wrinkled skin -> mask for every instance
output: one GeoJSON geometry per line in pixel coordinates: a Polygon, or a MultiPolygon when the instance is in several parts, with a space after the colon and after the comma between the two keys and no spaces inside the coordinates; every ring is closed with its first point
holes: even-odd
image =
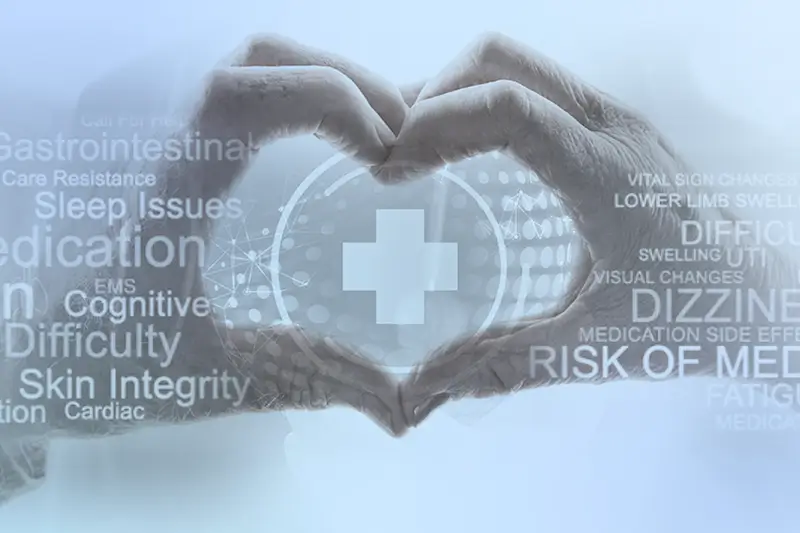
{"type": "MultiPolygon", "coordinates": [[[[420,423],[434,408],[453,398],[505,394],[526,388],[577,381],[577,372],[532,372],[531,346],[579,346],[579,329],[595,326],[630,326],[632,322],[632,287],[653,289],[663,297],[666,289],[660,285],[614,285],[601,283],[595,275],[605,271],[650,271],[654,280],[660,271],[708,271],[724,268],[715,263],[641,262],[637,254],[640,248],[681,248],[681,221],[736,220],[732,214],[722,209],[688,207],[684,201],[668,208],[614,209],[615,193],[689,193],[675,184],[674,175],[693,172],[672,149],[666,139],[641,115],[587,84],[525,46],[500,35],[483,36],[434,79],[422,87],[387,162],[377,171],[377,177],[389,183],[423,176],[445,164],[497,149],[529,167],[558,195],[586,245],[563,303],[552,316],[533,318],[495,326],[477,335],[470,335],[439,349],[403,383],[403,404],[410,426],[420,423]],[[637,173],[663,174],[667,183],[633,186],[627,177],[637,173]]],[[[743,267],[743,281],[737,288],[767,289],[793,286],[795,267],[775,250],[765,250],[766,262],[743,267]]],[[[602,383],[625,378],[648,378],[642,367],[642,355],[650,345],[631,343],[606,343],[612,353],[625,344],[630,346],[619,359],[622,373],[615,366],[592,382],[602,383]]],[[[701,341],[697,365],[687,366],[683,376],[714,374],[716,360],[709,343],[701,341]]],[[[702,298],[692,304],[692,316],[704,316],[717,302],[717,298],[702,298]]],[[[727,239],[719,247],[734,250],[750,244],[727,239]]],[[[732,313],[729,299],[716,313],[721,316],[732,313]]],[[[647,326],[666,326],[664,312],[647,326]]],[[[562,354],[549,361],[554,369],[560,369],[562,354]]],[[[677,354],[678,345],[660,342],[677,354]]],[[[676,309],[687,299],[675,297],[676,309]]],[[[727,288],[725,284],[706,288],[727,288]]]]}
{"type": "MultiPolygon", "coordinates": [[[[254,139],[259,145],[283,137],[315,133],[364,164],[383,183],[398,183],[424,176],[448,163],[498,149],[530,167],[561,199],[586,244],[563,304],[552,316],[527,319],[464,337],[436,351],[400,385],[355,350],[291,326],[258,330],[221,330],[209,319],[194,317],[179,325],[185,333],[171,374],[204,374],[204,368],[221,368],[253,378],[254,385],[244,405],[210,404],[189,410],[172,405],[148,404],[148,423],[175,423],[262,410],[323,408],[330,405],[348,405],[365,413],[392,435],[400,436],[447,400],[468,396],[480,397],[572,381],[569,377],[531,373],[529,346],[577,344],[578,328],[596,325],[626,325],[631,323],[631,286],[599,284],[591,273],[607,270],[711,269],[714,265],[640,264],[635,251],[643,247],[680,247],[680,220],[726,219],[731,215],[712,209],[700,211],[683,206],[667,209],[613,209],[612,199],[615,192],[637,192],[626,175],[644,171],[669,176],[689,170],[663,138],[642,116],[563,70],[550,60],[502,35],[489,34],[478,39],[436,78],[401,90],[348,60],[276,36],[260,36],[247,42],[232,67],[213,72],[189,126],[211,139],[254,139]]],[[[56,420],[47,427],[0,438],[0,503],[36,486],[45,479],[47,439],[60,436],[101,436],[137,427],[79,427],[56,420]]],[[[164,182],[163,195],[212,198],[228,193],[245,170],[243,164],[194,162],[156,168],[164,182]]],[[[131,269],[124,276],[136,278],[138,292],[183,285],[193,295],[205,294],[198,265],[193,268],[131,269]]],[[[746,269],[745,286],[763,288],[790,283],[790,264],[771,251],[767,265],[746,269]]],[[[211,223],[145,223],[145,233],[210,236],[211,223]]],[[[642,350],[633,349],[622,365],[636,378],[642,350]]],[[[709,357],[692,371],[698,375],[708,374],[714,362],[709,357]]],[[[176,326],[161,318],[160,329],[176,326]]],[[[612,373],[603,382],[627,376],[612,373]]],[[[707,309],[713,302],[699,302],[707,309]]]]}
{"type": "MultiPolygon", "coordinates": [[[[230,401],[206,402],[188,409],[158,401],[146,405],[147,419],[140,424],[76,423],[58,417],[64,402],[51,402],[47,426],[6,426],[0,438],[0,503],[39,485],[45,477],[48,440],[57,437],[96,437],[124,432],[143,424],[173,424],[247,412],[293,409],[319,409],[334,405],[348,405],[365,413],[392,435],[402,435],[407,427],[399,405],[397,384],[371,361],[331,339],[316,337],[290,325],[257,330],[221,328],[209,317],[190,316],[181,322],[169,317],[146,319],[163,332],[180,328],[182,335],[174,363],[167,370],[150,361],[125,362],[134,373],[145,368],[157,374],[204,376],[212,369],[252,378],[244,404],[235,407],[230,401]]],[[[314,133],[369,167],[383,162],[408,109],[397,88],[344,59],[274,36],[253,37],[237,52],[233,66],[210,73],[203,98],[185,128],[209,139],[253,143],[252,148],[285,137],[314,133]]],[[[203,161],[183,160],[149,169],[163,180],[158,194],[181,198],[212,198],[225,196],[245,171],[245,160],[203,161]]],[[[169,289],[196,297],[206,294],[197,257],[187,269],[175,264],[165,268],[146,267],[97,272],[96,277],[135,278],[137,294],[169,289]]],[[[211,221],[144,220],[142,235],[200,236],[207,240],[212,230],[211,221]]],[[[75,361],[59,361],[81,374],[107,376],[109,363],[98,359],[82,367],[75,361]]],[[[52,319],[67,320],[63,307],[54,309],[52,319]]],[[[12,362],[4,376],[19,379],[12,362]]],[[[103,80],[89,89],[103,95],[103,80]]],[[[91,327],[112,328],[110,324],[91,323],[91,327]]],[[[80,284],[91,293],[91,280],[80,284]]],[[[19,390],[13,382],[7,390],[19,390]]]]}

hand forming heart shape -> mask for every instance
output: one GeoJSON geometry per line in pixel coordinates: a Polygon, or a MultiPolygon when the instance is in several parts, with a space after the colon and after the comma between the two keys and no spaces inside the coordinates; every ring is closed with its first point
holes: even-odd
{"type": "MultiPolygon", "coordinates": [[[[660,133],[643,117],[525,46],[497,33],[481,37],[432,80],[399,91],[366,70],[339,57],[308,48],[276,36],[253,40],[240,65],[282,67],[275,75],[296,75],[313,80],[314,65],[327,67],[324,93],[310,92],[323,102],[340,101],[320,117],[318,112],[305,115],[318,134],[370,165],[377,180],[394,184],[435,172],[440,166],[497,149],[528,166],[560,197],[584,240],[584,253],[561,308],[548,317],[532,318],[471,335],[437,351],[400,385],[400,394],[395,396],[393,384],[369,364],[359,363],[370,374],[358,379],[373,405],[351,398],[344,401],[365,411],[396,436],[423,420],[433,409],[450,398],[508,393],[522,388],[572,381],[577,377],[574,371],[553,372],[571,358],[553,348],[578,343],[580,330],[596,326],[628,326],[633,322],[632,287],[653,288],[651,282],[633,282],[626,286],[603,281],[603,272],[640,272],[640,279],[658,278],[665,269],[676,282],[661,278],[664,285],[677,284],[693,273],[716,271],[719,267],[711,259],[695,263],[643,260],[638,250],[668,246],[680,249],[682,221],[734,220],[726,210],[692,208],[689,189],[677,178],[690,172],[660,133]],[[622,209],[616,204],[619,193],[672,196],[668,205],[656,210],[644,204],[622,209]],[[550,372],[532,372],[531,349],[538,347],[549,356],[550,372]],[[652,175],[660,179],[636,181],[633,176],[652,175]]],[[[649,368],[644,371],[642,357],[649,344],[629,339],[625,342],[605,342],[605,348],[619,354],[618,365],[587,377],[597,383],[623,377],[655,377],[649,368]]],[[[771,249],[767,267],[751,265],[741,271],[741,285],[761,289],[790,280],[792,269],[771,249]]],[[[711,372],[713,357],[707,357],[688,373],[700,375],[711,372]]],[[[713,298],[702,298],[694,304],[697,310],[714,306],[713,298]]],[[[665,326],[667,318],[661,313],[650,325],[665,326]]],[[[307,358],[320,357],[321,352],[305,350],[307,358]]],[[[729,242],[721,246],[729,251],[741,243],[729,242]]],[[[339,347],[339,360],[349,360],[339,347]]],[[[709,285],[725,285],[710,279],[709,285]]],[[[334,360],[329,351],[323,359],[334,360]]]]}
{"type": "MultiPolygon", "coordinates": [[[[290,135],[313,132],[369,166],[375,177],[385,183],[398,183],[430,173],[444,165],[485,152],[500,150],[531,168],[560,197],[584,240],[584,252],[561,307],[549,316],[495,326],[439,349],[398,385],[374,363],[330,339],[319,339],[291,325],[253,330],[225,329],[221,337],[209,317],[189,317],[176,325],[164,316],[159,324],[182,328],[178,365],[161,373],[199,375],[211,367],[253,379],[242,405],[217,400],[187,408],[156,401],[146,405],[148,421],[174,422],[264,409],[319,408],[341,403],[360,409],[396,437],[425,419],[436,407],[453,398],[504,394],[525,388],[583,380],[599,383],[626,377],[653,378],[652,368],[644,369],[643,356],[653,342],[645,336],[602,342],[603,349],[616,355],[602,372],[573,366],[580,333],[596,327],[626,327],[635,321],[632,288],[641,288],[658,297],[690,278],[724,288],[727,270],[740,286],[762,289],[795,284],[792,265],[772,250],[764,250],[764,262],[734,265],[731,256],[743,243],[732,239],[714,244],[723,254],[689,261],[640,253],[652,249],[682,250],[681,231],[683,222],[735,221],[725,209],[692,207],[682,178],[690,171],[656,129],[640,115],[567,72],[542,55],[502,35],[491,34],[477,40],[435,78],[402,91],[348,60],[269,35],[251,40],[232,67],[215,72],[190,127],[204,138],[264,142],[290,135]],[[616,200],[625,194],[669,198],[665,205],[638,204],[620,208],[616,200]],[[535,366],[532,354],[547,354],[546,364],[535,366]],[[608,274],[631,278],[624,283],[612,281],[608,274]],[[718,264],[727,256],[731,269],[718,264]]],[[[226,193],[245,169],[244,161],[186,160],[159,168],[171,196],[212,198],[226,193]]],[[[205,294],[197,262],[193,267],[135,268],[125,271],[142,294],[183,284],[195,296],[205,294]]],[[[9,451],[34,447],[41,458],[47,443],[23,432],[0,437],[0,460],[13,462],[15,471],[30,465],[30,452],[14,455],[9,451]]],[[[74,420],[52,418],[42,432],[107,434],[125,429],[112,422],[77,425],[74,420]]],[[[196,227],[186,221],[151,221],[143,225],[144,234],[209,235],[209,223],[196,227]]],[[[43,476],[43,458],[39,469],[0,482],[0,501],[43,476]]],[[[730,304],[704,295],[692,300],[694,313],[731,313],[730,304]]],[[[702,375],[711,372],[715,358],[701,355],[697,364],[682,374],[702,375]]],[[[656,308],[647,326],[666,326],[671,320],[656,308]]],[[[659,349],[678,351],[678,342],[658,340],[659,349]]],[[[695,343],[699,353],[712,347],[705,337],[695,343]]],[[[662,377],[676,377],[674,369],[664,367],[662,377]]]]}

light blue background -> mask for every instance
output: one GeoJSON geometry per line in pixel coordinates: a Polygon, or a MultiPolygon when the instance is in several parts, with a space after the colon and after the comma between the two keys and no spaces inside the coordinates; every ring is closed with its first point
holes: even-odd
{"type": "MultiPolygon", "coordinates": [[[[470,427],[439,413],[402,440],[391,440],[359,414],[345,410],[245,417],[190,427],[148,431],[109,441],[58,443],[53,450],[47,486],[0,509],[1,531],[33,533],[226,532],[476,532],[512,530],[558,532],[795,531],[796,486],[800,471],[800,435],[774,432],[735,434],[716,431],[702,407],[702,384],[685,382],[651,386],[627,383],[601,387],[571,387],[527,392],[511,398],[470,427]],[[279,466],[287,419],[293,432],[285,439],[286,472],[279,466]]],[[[755,168],[789,154],[773,138],[755,130],[746,120],[772,130],[786,146],[798,143],[795,126],[799,118],[796,13],[792,2],[591,0],[554,2],[529,0],[380,2],[372,0],[225,1],[221,2],[142,0],[126,3],[84,0],[55,2],[1,0],[0,5],[0,108],[3,119],[36,120],[69,108],[87,82],[140,55],[186,37],[201,39],[177,50],[210,65],[253,31],[274,31],[348,55],[399,83],[432,75],[474,36],[487,29],[502,30],[539,48],[588,79],[645,111],[690,157],[721,169],[755,168]]],[[[6,228],[20,216],[6,207],[0,219],[6,228]]]]}

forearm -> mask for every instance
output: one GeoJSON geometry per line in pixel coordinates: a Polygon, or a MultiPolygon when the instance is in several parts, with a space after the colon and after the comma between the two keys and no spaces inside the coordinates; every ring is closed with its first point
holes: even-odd
{"type": "Polygon", "coordinates": [[[0,437],[0,506],[11,499],[36,488],[44,482],[47,462],[47,443],[42,440],[14,440],[0,437]]]}

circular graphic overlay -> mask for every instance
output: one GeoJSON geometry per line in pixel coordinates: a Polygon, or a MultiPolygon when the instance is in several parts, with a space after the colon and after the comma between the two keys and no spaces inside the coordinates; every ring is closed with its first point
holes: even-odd
{"type": "MultiPolygon", "coordinates": [[[[338,154],[331,157],[317,167],[300,183],[282,209],[280,217],[273,235],[270,259],[271,282],[272,294],[282,323],[295,323],[290,315],[292,311],[283,296],[284,290],[281,281],[281,251],[284,247],[284,239],[292,239],[286,235],[294,212],[298,205],[302,204],[310,187],[327,172],[347,157],[342,154],[338,154]]],[[[475,333],[478,334],[486,330],[495,320],[504,298],[508,273],[508,255],[504,232],[490,206],[481,195],[461,178],[448,170],[436,171],[436,176],[457,186],[473,200],[483,214],[495,240],[498,254],[496,261],[499,271],[496,287],[491,305],[484,319],[475,333]]],[[[329,197],[349,182],[366,173],[367,169],[362,167],[350,172],[345,173],[324,190],[324,196],[329,197]]],[[[313,353],[310,345],[305,337],[295,330],[290,330],[295,341],[305,354],[318,364],[323,364],[313,353]]],[[[413,368],[414,364],[406,366],[398,365],[391,365],[392,371],[407,372],[413,368]]],[[[322,314],[326,312],[324,306],[311,306],[306,312],[322,314]]]]}

